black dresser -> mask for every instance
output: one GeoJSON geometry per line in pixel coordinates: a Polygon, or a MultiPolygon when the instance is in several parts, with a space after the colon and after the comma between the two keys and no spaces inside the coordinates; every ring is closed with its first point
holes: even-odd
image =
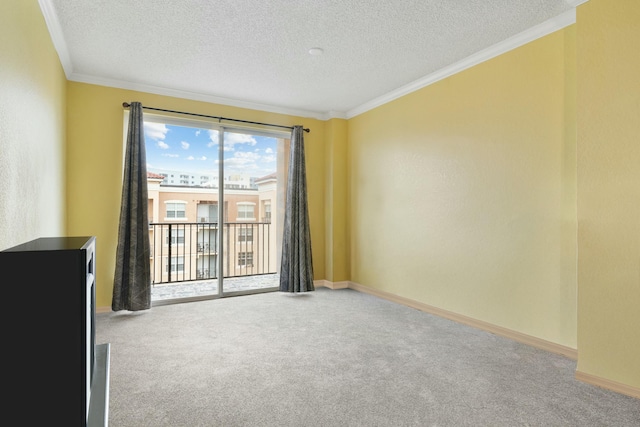
{"type": "Polygon", "coordinates": [[[4,415],[9,419],[18,419],[27,425],[108,426],[109,344],[96,344],[95,339],[95,291],[96,237],[45,237],[28,242],[0,252],[0,270],[2,274],[1,297],[5,301],[4,344],[3,366],[7,374],[3,383],[10,401],[3,405],[9,413],[4,415]]]}

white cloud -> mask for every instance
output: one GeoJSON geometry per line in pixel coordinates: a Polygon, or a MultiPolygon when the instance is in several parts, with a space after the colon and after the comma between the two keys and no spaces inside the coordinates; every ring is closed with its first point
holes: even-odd
{"type": "Polygon", "coordinates": [[[207,133],[208,131],[210,141],[207,145],[207,147],[212,147],[218,144],[218,131],[216,130],[208,130],[207,133]]]}
{"type": "Polygon", "coordinates": [[[224,151],[233,151],[235,150],[234,146],[238,144],[247,144],[251,146],[254,146],[258,143],[252,135],[235,133],[226,133],[224,141],[224,151]]]}
{"type": "MultiPolygon", "coordinates": [[[[228,152],[235,151],[235,145],[240,144],[247,144],[250,146],[255,146],[257,143],[257,141],[252,135],[235,133],[226,133],[224,141],[223,151],[228,152]]],[[[207,145],[207,147],[212,147],[217,146],[219,137],[218,130],[208,130],[209,137],[210,141],[207,145]]]]}
{"type": "Polygon", "coordinates": [[[165,141],[158,140],[156,143],[159,148],[164,149],[168,149],[170,148],[169,145],[164,142],[165,141]]]}
{"type": "Polygon", "coordinates": [[[225,160],[225,168],[232,168],[237,170],[258,169],[258,167],[255,162],[247,159],[241,158],[232,158],[225,160]]]}
{"type": "Polygon", "coordinates": [[[273,154],[274,152],[272,148],[268,147],[267,149],[266,147],[265,153],[268,154],[273,154]]]}
{"type": "Polygon", "coordinates": [[[257,162],[261,157],[260,155],[254,152],[246,152],[238,151],[234,153],[234,157],[229,158],[225,159],[225,166],[231,168],[247,170],[248,169],[258,169],[257,162]]]}
{"type": "Polygon", "coordinates": [[[190,161],[192,160],[194,160],[196,159],[192,156],[190,156],[185,159],[190,161]]]}
{"type": "Polygon", "coordinates": [[[277,161],[277,157],[273,155],[268,155],[270,156],[263,156],[261,160],[264,162],[268,163],[272,163],[277,161]]]}
{"type": "Polygon", "coordinates": [[[196,137],[200,135],[201,131],[200,130],[196,130],[195,135],[196,137]]]}
{"type": "Polygon", "coordinates": [[[254,152],[236,152],[233,157],[238,158],[245,159],[248,161],[256,161],[260,159],[260,155],[254,152]]]}
{"type": "Polygon", "coordinates": [[[233,145],[238,144],[248,144],[254,146],[258,143],[252,135],[235,133],[225,133],[225,144],[233,145]]]}
{"type": "Polygon", "coordinates": [[[162,156],[172,158],[176,158],[181,157],[177,154],[173,154],[165,153],[166,154],[162,154],[162,156]]]}
{"type": "Polygon", "coordinates": [[[189,143],[185,141],[181,141],[181,146],[184,150],[188,150],[190,145],[189,143]]]}
{"type": "Polygon", "coordinates": [[[169,130],[165,124],[159,123],[148,122],[144,122],[144,132],[145,138],[147,138],[158,141],[162,141],[165,139],[166,135],[169,130]]]}

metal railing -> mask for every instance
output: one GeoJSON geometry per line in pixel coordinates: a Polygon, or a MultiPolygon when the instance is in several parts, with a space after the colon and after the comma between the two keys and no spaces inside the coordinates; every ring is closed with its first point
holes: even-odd
{"type": "Polygon", "coordinates": [[[276,273],[275,237],[271,222],[222,223],[208,222],[181,223],[149,223],[149,232],[151,251],[151,279],[154,284],[217,279],[219,266],[218,256],[223,256],[223,277],[237,277],[276,273]],[[218,233],[222,233],[224,251],[221,255],[218,250],[218,233]]]}

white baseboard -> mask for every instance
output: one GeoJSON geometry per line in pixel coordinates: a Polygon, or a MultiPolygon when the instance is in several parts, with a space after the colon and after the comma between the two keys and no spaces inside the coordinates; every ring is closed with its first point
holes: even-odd
{"type": "MultiPolygon", "coordinates": [[[[314,287],[324,287],[334,290],[344,289],[348,288],[400,304],[482,330],[554,353],[559,354],[574,360],[578,359],[578,350],[558,344],[472,318],[389,293],[371,288],[357,283],[348,281],[333,282],[326,280],[314,280],[314,287]]],[[[640,388],[620,383],[576,370],[575,378],[580,381],[639,399],[640,399],[640,388]]],[[[96,307],[96,313],[107,313],[112,311],[110,307],[96,307]]]]}
{"type": "Polygon", "coordinates": [[[576,371],[575,378],[580,381],[603,388],[638,399],[640,399],[640,388],[635,387],[586,373],[580,371],[576,371]]]}
{"type": "Polygon", "coordinates": [[[344,289],[349,288],[349,286],[350,282],[347,281],[333,282],[326,280],[314,280],[314,286],[319,287],[319,286],[326,287],[330,289],[344,289]]]}
{"type": "Polygon", "coordinates": [[[495,325],[456,313],[383,291],[378,290],[353,282],[342,282],[333,283],[325,280],[323,286],[333,289],[343,289],[346,283],[348,288],[361,292],[366,293],[400,304],[463,324],[523,343],[543,350],[562,355],[573,360],[577,360],[578,356],[578,350],[555,343],[495,325]]]}

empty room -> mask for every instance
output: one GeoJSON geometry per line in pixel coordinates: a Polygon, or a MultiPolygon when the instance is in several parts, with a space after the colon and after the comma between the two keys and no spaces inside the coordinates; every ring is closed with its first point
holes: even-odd
{"type": "Polygon", "coordinates": [[[640,2],[635,0],[443,1],[174,1],[8,0],[0,3],[0,257],[3,287],[32,320],[7,329],[8,363],[26,373],[10,383],[10,414],[24,416],[23,402],[40,401],[32,420],[70,425],[149,426],[309,426],[486,425],[640,426],[640,73],[640,2]],[[41,364],[24,354],[42,354],[41,364]]]}

